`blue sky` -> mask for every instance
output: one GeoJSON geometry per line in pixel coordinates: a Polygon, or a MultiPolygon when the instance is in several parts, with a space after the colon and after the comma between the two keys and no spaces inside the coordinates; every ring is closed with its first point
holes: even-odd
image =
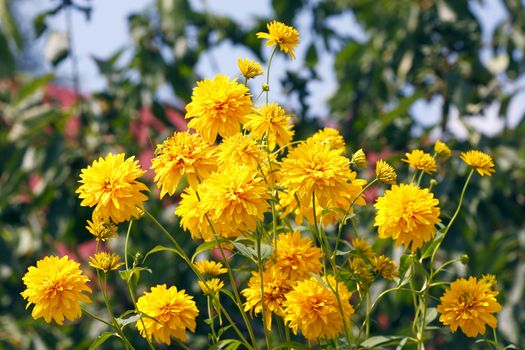
{"type": "MultiPolygon", "coordinates": [[[[98,75],[92,56],[104,58],[130,43],[130,39],[127,24],[127,16],[131,13],[141,10],[152,4],[152,0],[92,0],[93,10],[91,21],[87,22],[81,14],[74,14],[74,40],[81,73],[81,87],[84,92],[95,91],[104,88],[104,80],[98,75]]],[[[209,10],[232,17],[240,23],[248,23],[257,15],[271,18],[272,12],[269,0],[248,1],[238,0],[193,0],[191,5],[198,9],[203,9],[205,5],[209,10]]],[[[237,76],[236,58],[241,57],[251,57],[247,50],[224,43],[199,59],[197,70],[202,77],[210,77],[220,72],[232,76],[237,76]],[[212,60],[211,56],[221,58],[212,60]]],[[[314,114],[327,116],[328,112],[326,102],[336,89],[335,75],[332,69],[333,59],[330,55],[325,54],[320,57],[318,70],[321,80],[310,83],[311,96],[309,101],[314,114]]],[[[298,101],[281,101],[278,81],[286,69],[300,69],[304,52],[307,47],[308,37],[303,34],[302,43],[298,50],[298,60],[290,62],[284,55],[277,56],[272,67],[271,98],[292,109],[298,101]]],[[[488,41],[496,25],[507,16],[498,0],[487,0],[481,5],[475,5],[475,10],[483,25],[483,38],[488,41]]],[[[429,103],[423,100],[416,102],[412,108],[412,113],[418,120],[425,121],[427,126],[438,120],[442,102],[438,97],[429,103]]],[[[502,124],[498,114],[499,105],[490,106],[484,116],[474,117],[470,123],[482,131],[490,134],[501,128],[502,124]]],[[[333,28],[344,28],[345,32],[361,38],[366,37],[351,15],[347,13],[334,20],[333,28]]],[[[509,109],[509,119],[512,125],[518,122],[525,109],[524,104],[520,102],[525,97],[525,93],[521,93],[514,99],[509,109]]],[[[466,136],[466,129],[460,122],[457,110],[451,109],[451,125],[458,137],[466,136]]],[[[49,23],[51,28],[58,31],[65,30],[65,19],[62,14],[53,18],[49,23]]],[[[42,9],[34,6],[34,1],[25,0],[22,6],[29,16],[32,11],[37,13],[42,9]]],[[[300,16],[296,25],[302,34],[308,32],[301,27],[308,28],[309,16],[300,16]]],[[[71,68],[68,62],[63,62],[57,73],[63,77],[70,77],[71,68]]],[[[168,102],[174,97],[169,89],[162,89],[158,94],[168,102]]],[[[490,52],[484,51],[481,56],[487,61],[492,58],[490,52]]],[[[510,84],[508,88],[518,88],[523,84],[519,82],[510,84]]]]}

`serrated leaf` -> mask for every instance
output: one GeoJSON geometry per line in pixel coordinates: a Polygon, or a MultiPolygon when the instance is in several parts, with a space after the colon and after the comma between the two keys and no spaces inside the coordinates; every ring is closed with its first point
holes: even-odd
{"type": "Polygon", "coordinates": [[[425,259],[431,256],[434,250],[437,246],[439,244],[442,242],[445,236],[443,232],[442,231],[438,231],[438,232],[432,241],[426,244],[425,245],[422,249],[421,260],[425,259]]]}
{"type": "Polygon", "coordinates": [[[212,249],[217,246],[217,242],[215,241],[209,241],[201,244],[197,247],[191,258],[192,263],[199,254],[212,249]]]}
{"type": "Polygon", "coordinates": [[[100,346],[101,345],[111,337],[114,336],[118,336],[117,333],[111,332],[104,332],[96,338],[94,342],[90,345],[89,350],[93,350],[99,348],[100,346]]]}

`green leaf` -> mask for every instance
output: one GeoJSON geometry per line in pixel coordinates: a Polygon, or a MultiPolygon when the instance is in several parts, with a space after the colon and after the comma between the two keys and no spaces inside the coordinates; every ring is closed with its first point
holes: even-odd
{"type": "Polygon", "coordinates": [[[135,276],[140,276],[140,272],[145,271],[152,273],[152,272],[150,269],[142,267],[136,267],[126,270],[118,271],[120,276],[124,281],[128,281],[130,280],[132,276],[137,275],[135,276]]]}
{"type": "Polygon", "coordinates": [[[217,242],[215,241],[207,241],[209,242],[204,242],[197,247],[194,253],[191,258],[191,261],[194,262],[194,261],[197,256],[198,255],[203,252],[208,251],[212,249],[217,246],[217,242]]]}
{"type": "Polygon", "coordinates": [[[254,248],[248,246],[242,243],[238,240],[234,241],[230,241],[234,246],[240,254],[250,259],[254,262],[257,263],[257,254],[254,248]]]}
{"type": "Polygon", "coordinates": [[[396,348],[396,350],[402,350],[404,346],[404,344],[405,346],[408,340],[408,337],[406,337],[402,339],[396,348]]]}
{"type": "Polygon", "coordinates": [[[29,97],[36,93],[48,84],[54,78],[54,74],[51,73],[35,78],[31,80],[27,83],[22,86],[18,93],[16,98],[12,102],[15,107],[29,97]]]}
{"type": "Polygon", "coordinates": [[[123,327],[124,327],[129,324],[134,323],[135,323],[141,319],[140,315],[136,314],[134,315],[124,319],[122,318],[116,318],[116,321],[123,327]]]}
{"type": "Polygon", "coordinates": [[[437,318],[438,314],[437,309],[433,307],[427,309],[425,320],[425,325],[428,325],[437,318]]]}
{"type": "Polygon", "coordinates": [[[9,6],[9,0],[0,0],[0,22],[2,23],[2,27],[5,28],[5,32],[13,41],[18,49],[22,46],[22,36],[21,36],[17,26],[16,21],[9,6]]]}
{"type": "Polygon", "coordinates": [[[93,350],[98,348],[107,340],[111,337],[114,336],[118,336],[118,334],[113,332],[104,332],[96,338],[94,342],[90,345],[89,350],[93,350]]]}
{"type": "Polygon", "coordinates": [[[374,336],[367,339],[363,342],[360,345],[366,348],[372,348],[381,344],[384,344],[392,341],[395,340],[403,338],[402,336],[374,336]]]}
{"type": "Polygon", "coordinates": [[[431,256],[436,248],[443,240],[445,236],[443,232],[442,231],[438,231],[438,232],[432,241],[426,244],[425,245],[422,249],[421,259],[425,259],[431,256]]]}
{"type": "Polygon", "coordinates": [[[272,347],[273,350],[284,349],[292,349],[305,350],[310,349],[312,348],[304,345],[304,344],[294,341],[288,341],[281,343],[274,347],[272,347]]]}
{"type": "Polygon", "coordinates": [[[217,350],[221,349],[228,350],[236,350],[241,344],[242,346],[242,342],[236,339],[225,339],[218,342],[218,343],[211,347],[209,348],[212,349],[217,350]]]}
{"type": "Polygon", "coordinates": [[[398,286],[402,286],[409,282],[411,278],[413,273],[412,268],[412,262],[413,256],[411,255],[403,255],[401,258],[400,262],[399,275],[398,282],[398,286]]]}
{"type": "Polygon", "coordinates": [[[183,254],[180,253],[177,249],[163,246],[161,245],[157,245],[149,251],[148,251],[144,257],[143,262],[144,263],[149,256],[156,253],[164,251],[169,251],[174,253],[178,255],[183,258],[184,258],[183,254]]]}

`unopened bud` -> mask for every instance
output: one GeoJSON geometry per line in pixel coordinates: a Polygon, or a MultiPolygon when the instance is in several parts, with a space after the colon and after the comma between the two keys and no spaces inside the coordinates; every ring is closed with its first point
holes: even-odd
{"type": "Polygon", "coordinates": [[[266,92],[270,91],[269,85],[265,83],[265,84],[262,85],[262,90],[266,92]]]}

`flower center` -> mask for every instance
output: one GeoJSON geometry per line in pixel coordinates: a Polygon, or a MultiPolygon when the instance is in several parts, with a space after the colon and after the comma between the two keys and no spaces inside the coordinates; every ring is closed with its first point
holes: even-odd
{"type": "Polygon", "coordinates": [[[46,298],[48,299],[52,299],[54,298],[61,293],[64,289],[62,285],[62,281],[60,280],[56,280],[47,286],[46,293],[46,298]]]}
{"type": "Polygon", "coordinates": [[[310,307],[312,311],[317,313],[321,312],[324,307],[325,307],[326,303],[325,299],[318,296],[314,296],[309,299],[310,304],[310,307]]]}

